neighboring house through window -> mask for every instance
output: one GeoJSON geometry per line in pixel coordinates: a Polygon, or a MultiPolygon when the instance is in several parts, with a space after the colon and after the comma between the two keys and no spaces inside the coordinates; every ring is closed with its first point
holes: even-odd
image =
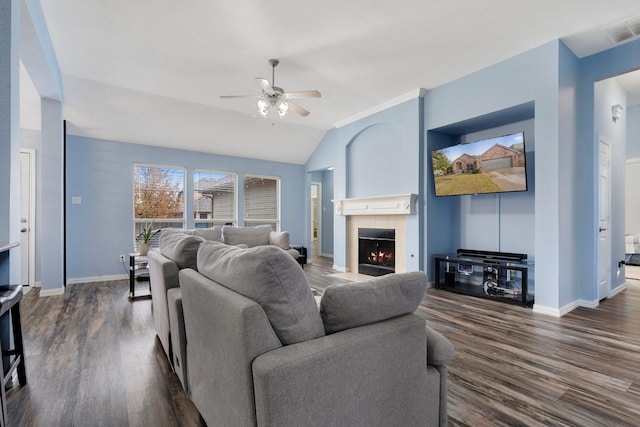
{"type": "Polygon", "coordinates": [[[193,188],[194,212],[195,228],[207,228],[214,225],[237,224],[237,174],[230,172],[222,172],[206,170],[195,170],[193,176],[194,183],[193,188]]]}
{"type": "Polygon", "coordinates": [[[252,175],[244,175],[244,226],[270,225],[274,231],[278,231],[280,226],[280,177],[252,175]]]}

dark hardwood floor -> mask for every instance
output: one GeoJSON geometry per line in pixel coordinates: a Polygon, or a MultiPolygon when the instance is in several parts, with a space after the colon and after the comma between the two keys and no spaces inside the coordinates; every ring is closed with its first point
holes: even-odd
{"type": "MultiPolygon", "coordinates": [[[[449,425],[454,426],[640,426],[640,282],[634,282],[625,290],[596,309],[577,309],[560,319],[534,313],[529,309],[429,288],[418,312],[429,325],[449,338],[456,348],[456,357],[449,367],[449,425]]],[[[16,386],[7,395],[11,426],[199,426],[204,423],[171,371],[152,326],[150,300],[129,302],[127,280],[68,286],[64,296],[38,298],[37,288],[24,297],[22,307],[28,381],[25,387],[16,386]]],[[[331,276],[331,261],[321,258],[304,267],[310,284],[317,289],[347,281],[331,276]]]]}

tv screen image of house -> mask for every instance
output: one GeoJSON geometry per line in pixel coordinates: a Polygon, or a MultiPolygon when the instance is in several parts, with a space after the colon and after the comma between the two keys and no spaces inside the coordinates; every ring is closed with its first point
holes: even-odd
{"type": "Polygon", "coordinates": [[[432,151],[432,165],[436,196],[467,195],[527,191],[524,132],[516,133],[449,147],[432,151]]]}

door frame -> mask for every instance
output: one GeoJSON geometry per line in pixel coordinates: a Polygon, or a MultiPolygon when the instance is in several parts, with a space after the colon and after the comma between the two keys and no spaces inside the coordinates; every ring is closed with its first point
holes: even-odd
{"type": "Polygon", "coordinates": [[[600,136],[598,138],[598,202],[598,225],[597,238],[598,248],[597,252],[598,256],[597,293],[597,302],[609,297],[612,289],[612,279],[611,274],[613,270],[612,255],[611,215],[611,156],[612,145],[606,137],[600,136]],[[609,266],[609,270],[606,276],[607,287],[607,291],[605,295],[601,295],[601,286],[600,286],[602,274],[601,270],[602,264],[602,257],[600,233],[600,208],[601,204],[600,173],[602,145],[606,145],[608,149],[608,156],[606,168],[607,170],[606,208],[607,215],[606,222],[606,226],[607,236],[605,245],[608,245],[608,252],[609,259],[605,261],[609,266]]]}
{"type": "MultiPolygon", "coordinates": [[[[29,205],[28,221],[29,227],[29,249],[28,282],[30,286],[35,286],[35,241],[36,227],[35,219],[36,187],[36,149],[20,148],[20,154],[28,154],[29,156],[29,205]]],[[[22,182],[20,190],[22,197],[22,182]]]]}

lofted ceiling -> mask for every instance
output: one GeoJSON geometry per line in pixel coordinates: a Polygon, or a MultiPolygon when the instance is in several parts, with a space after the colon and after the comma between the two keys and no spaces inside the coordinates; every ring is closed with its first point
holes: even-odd
{"type": "Polygon", "coordinates": [[[186,1],[152,0],[41,0],[42,7],[63,78],[65,116],[70,134],[97,138],[301,164],[305,163],[326,131],[394,100],[417,95],[419,88],[433,88],[560,37],[580,57],[614,46],[600,30],[604,26],[640,13],[638,0],[449,0],[401,0],[394,2],[375,0],[338,1],[258,0],[190,0],[186,1]],[[255,77],[272,78],[268,58],[279,58],[275,84],[288,91],[319,89],[323,98],[298,100],[298,104],[312,112],[307,118],[290,114],[284,119],[256,117],[254,100],[221,100],[220,95],[260,94],[255,77]]]}

